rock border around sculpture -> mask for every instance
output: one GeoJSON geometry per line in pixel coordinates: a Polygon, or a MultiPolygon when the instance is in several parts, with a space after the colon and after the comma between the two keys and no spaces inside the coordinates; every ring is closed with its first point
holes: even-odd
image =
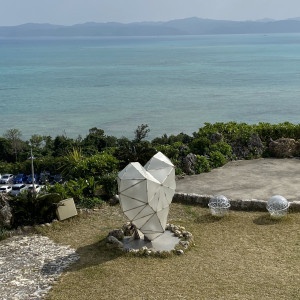
{"type": "Polygon", "coordinates": [[[169,231],[173,233],[175,237],[177,237],[180,239],[177,245],[173,249],[169,251],[165,250],[157,250],[144,246],[139,249],[125,247],[123,242],[125,238],[127,238],[133,234],[135,229],[130,222],[125,223],[121,229],[116,229],[110,232],[107,237],[107,241],[106,246],[110,249],[116,249],[122,252],[127,254],[142,257],[140,256],[151,257],[159,257],[164,258],[169,256],[173,254],[177,255],[181,255],[183,254],[194,245],[194,240],[193,235],[182,226],[179,225],[169,224],[166,225],[166,231],[169,231]],[[125,235],[129,233],[131,235],[125,235]],[[130,232],[130,227],[132,229],[130,232]]]}

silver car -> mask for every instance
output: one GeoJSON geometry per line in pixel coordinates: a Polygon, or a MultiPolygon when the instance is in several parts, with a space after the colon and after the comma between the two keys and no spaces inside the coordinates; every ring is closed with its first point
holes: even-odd
{"type": "MultiPolygon", "coordinates": [[[[45,187],[46,186],[40,185],[35,185],[35,191],[37,194],[41,192],[41,189],[45,187]]],[[[29,185],[28,187],[28,191],[32,193],[33,193],[33,185],[29,185]]]]}
{"type": "Polygon", "coordinates": [[[12,188],[10,187],[12,186],[4,185],[2,186],[0,186],[0,193],[6,193],[10,192],[12,188]]]}
{"type": "Polygon", "coordinates": [[[16,184],[14,185],[13,185],[11,190],[10,193],[11,195],[15,196],[22,192],[26,191],[28,189],[26,185],[24,184],[16,184]]]}
{"type": "Polygon", "coordinates": [[[12,174],[5,174],[4,176],[3,174],[0,180],[0,183],[3,184],[8,184],[13,182],[14,175],[12,174]]]}

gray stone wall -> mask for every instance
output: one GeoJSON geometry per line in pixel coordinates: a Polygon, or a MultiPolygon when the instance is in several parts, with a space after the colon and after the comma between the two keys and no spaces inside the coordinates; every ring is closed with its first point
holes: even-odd
{"type": "MultiPolygon", "coordinates": [[[[234,210],[255,211],[266,211],[266,207],[267,201],[255,199],[246,199],[236,200],[228,199],[231,205],[230,209],[234,210]]],[[[210,199],[213,195],[200,195],[192,193],[175,193],[173,198],[173,202],[176,202],[188,204],[197,204],[203,207],[207,207],[210,199]]],[[[290,205],[289,210],[291,212],[300,212],[300,201],[290,201],[290,205]]]]}

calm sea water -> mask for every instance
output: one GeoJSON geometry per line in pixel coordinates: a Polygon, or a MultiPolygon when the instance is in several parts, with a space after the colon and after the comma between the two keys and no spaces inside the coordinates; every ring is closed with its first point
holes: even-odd
{"type": "Polygon", "coordinates": [[[26,140],[33,134],[50,135],[54,136],[64,134],[70,137],[85,136],[90,128],[97,127],[105,130],[106,134],[131,137],[135,128],[142,123],[149,124],[151,131],[150,138],[164,134],[192,133],[202,126],[204,122],[234,121],[251,123],[266,122],[275,123],[287,121],[299,123],[300,109],[300,34],[286,34],[284,35],[238,35],[159,37],[113,37],[93,39],[80,39],[0,40],[0,115],[1,119],[0,136],[9,128],[19,128],[26,140]]]}

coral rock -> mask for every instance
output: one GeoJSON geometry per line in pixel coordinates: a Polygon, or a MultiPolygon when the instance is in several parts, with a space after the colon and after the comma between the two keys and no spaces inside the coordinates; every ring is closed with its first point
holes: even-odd
{"type": "Polygon", "coordinates": [[[114,230],[110,232],[109,231],[109,236],[112,236],[118,239],[119,240],[123,240],[124,238],[124,234],[123,230],[119,229],[115,229],[117,230],[114,230]]]}
{"type": "Polygon", "coordinates": [[[191,153],[190,153],[185,157],[183,158],[182,163],[182,170],[187,174],[195,174],[195,166],[197,162],[197,156],[195,154],[191,153]]]}
{"type": "Polygon", "coordinates": [[[269,151],[272,156],[279,157],[287,157],[296,156],[300,154],[300,142],[295,141],[294,139],[286,138],[280,138],[280,139],[273,141],[270,142],[269,147],[269,151]]]}

